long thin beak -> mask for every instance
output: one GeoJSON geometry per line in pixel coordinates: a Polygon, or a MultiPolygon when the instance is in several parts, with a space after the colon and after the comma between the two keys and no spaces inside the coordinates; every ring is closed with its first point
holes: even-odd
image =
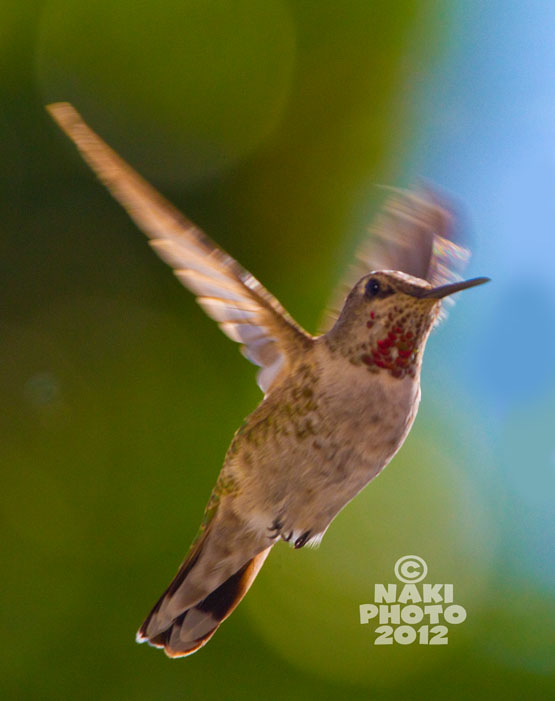
{"type": "Polygon", "coordinates": [[[462,290],[489,282],[491,278],[483,277],[480,277],[472,279],[458,282],[437,287],[422,293],[419,297],[423,298],[440,299],[447,296],[462,290]]]}

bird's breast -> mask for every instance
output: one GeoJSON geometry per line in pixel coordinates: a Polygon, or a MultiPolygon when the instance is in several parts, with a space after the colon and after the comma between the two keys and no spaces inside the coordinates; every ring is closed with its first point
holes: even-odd
{"type": "Polygon", "coordinates": [[[377,474],[398,450],[409,431],[416,414],[420,397],[419,378],[406,377],[399,379],[391,377],[389,373],[371,373],[360,367],[341,360],[323,366],[319,384],[320,405],[325,413],[325,423],[330,434],[347,446],[352,446],[355,462],[358,458],[361,469],[377,474]]]}
{"type": "Polygon", "coordinates": [[[316,358],[309,368],[301,368],[263,402],[247,420],[236,436],[227,457],[228,462],[240,487],[236,500],[236,509],[247,516],[253,528],[261,528],[277,519],[295,531],[322,533],[340,509],[380,472],[398,450],[409,430],[415,415],[419,397],[419,384],[414,378],[396,379],[385,373],[374,374],[354,365],[343,359],[321,362],[316,358]]]}

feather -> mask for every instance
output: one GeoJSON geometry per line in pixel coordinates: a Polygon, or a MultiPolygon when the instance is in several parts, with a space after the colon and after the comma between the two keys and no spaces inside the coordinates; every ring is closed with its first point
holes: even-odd
{"type": "MultiPolygon", "coordinates": [[[[427,281],[434,287],[458,281],[470,257],[470,251],[456,240],[453,211],[441,197],[429,187],[411,190],[387,188],[390,194],[369,231],[369,235],[356,251],[354,262],[332,296],[320,329],[322,333],[330,329],[336,321],[348,293],[359,279],[370,272],[382,270],[399,271],[427,281]]],[[[444,303],[451,304],[453,298],[446,298],[444,303]]]]}
{"type": "Polygon", "coordinates": [[[74,142],[84,159],[111,193],[127,211],[136,224],[150,237],[152,247],[165,262],[172,266],[179,280],[197,296],[197,300],[207,314],[218,322],[227,336],[244,344],[246,357],[263,368],[256,378],[263,392],[268,393],[290,366],[292,359],[302,353],[306,343],[313,338],[299,327],[276,299],[250,274],[159,194],[86,125],[76,110],[68,103],[56,103],[46,107],[53,118],[74,142]],[[266,339],[264,355],[250,346],[254,341],[258,347],[261,338],[266,339]],[[280,357],[279,372],[275,373],[276,357],[280,357]],[[234,327],[241,327],[241,331],[235,332],[234,327]]]}
{"type": "Polygon", "coordinates": [[[213,495],[207,507],[208,523],[202,528],[188,555],[170,584],[151,611],[137,633],[137,642],[147,642],[153,646],[163,648],[169,657],[179,657],[193,653],[209,640],[222,622],[232,613],[247,592],[262,566],[273,544],[268,547],[268,539],[255,534],[235,513],[228,498],[221,500],[213,495]]]}

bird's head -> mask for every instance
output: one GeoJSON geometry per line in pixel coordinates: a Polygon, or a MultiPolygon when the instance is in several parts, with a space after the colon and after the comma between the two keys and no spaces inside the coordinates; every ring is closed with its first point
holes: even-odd
{"type": "Polygon", "coordinates": [[[422,352],[431,329],[440,312],[442,299],[453,293],[487,282],[489,278],[476,278],[435,287],[425,280],[397,271],[377,271],[366,275],[358,281],[346,299],[344,307],[333,329],[328,334],[331,348],[341,346],[351,362],[366,367],[373,372],[387,369],[393,377],[415,376],[420,366],[422,352]]]}

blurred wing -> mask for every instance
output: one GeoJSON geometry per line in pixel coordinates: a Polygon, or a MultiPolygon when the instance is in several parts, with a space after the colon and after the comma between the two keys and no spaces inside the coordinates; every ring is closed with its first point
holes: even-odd
{"type": "MultiPolygon", "coordinates": [[[[455,241],[454,214],[435,192],[428,188],[419,188],[414,190],[402,190],[387,188],[391,193],[369,231],[370,236],[357,250],[355,260],[333,297],[323,325],[323,331],[328,330],[336,320],[348,293],[361,277],[375,270],[397,270],[428,281],[434,287],[459,280],[470,255],[470,251],[455,241]]],[[[449,296],[444,302],[453,302],[449,296]]]]}
{"type": "Polygon", "coordinates": [[[277,301],[259,282],[160,195],[87,126],[78,113],[69,103],[56,103],[46,107],[53,118],[74,142],[85,160],[112,194],[126,210],[139,227],[150,237],[152,247],[164,261],[171,265],[180,281],[197,296],[197,301],[231,339],[243,344],[242,351],[249,360],[262,368],[257,375],[257,383],[266,394],[280,375],[286,371],[293,356],[301,353],[312,337],[302,330],[277,301]]]}

